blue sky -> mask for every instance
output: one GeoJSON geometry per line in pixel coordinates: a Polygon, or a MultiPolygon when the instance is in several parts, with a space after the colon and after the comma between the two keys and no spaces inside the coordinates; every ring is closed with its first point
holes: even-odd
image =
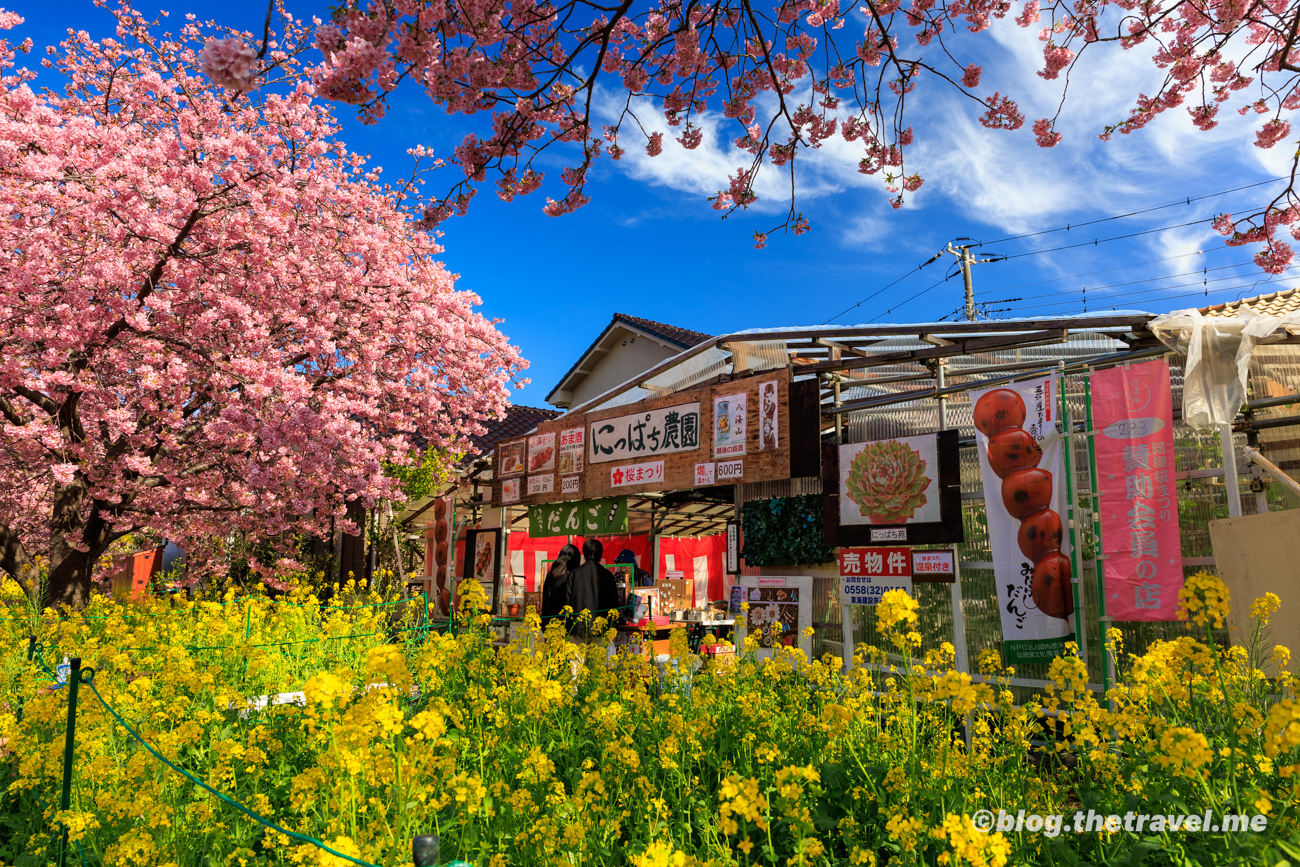
{"type": "MultiPolygon", "coordinates": [[[[529,359],[532,384],[514,396],[517,403],[544,405],[545,395],[617,311],[717,334],[757,327],[821,324],[916,268],[955,237],[993,241],[1196,198],[1278,177],[1286,171],[1287,143],[1265,152],[1252,146],[1254,120],[1226,110],[1220,127],[1209,134],[1194,130],[1183,110],[1170,111],[1140,132],[1104,144],[1095,138],[1102,125],[1122,119],[1134,94],[1154,88],[1156,72],[1143,54],[1110,50],[1097,54],[1071,84],[1071,97],[1058,128],[1067,139],[1051,151],[1038,148],[1028,127],[1012,133],[982,129],[968,104],[923,82],[909,106],[918,143],[909,155],[908,171],[920,171],[928,180],[902,211],[892,210],[880,180],[856,174],[857,145],[833,144],[805,160],[800,207],[814,227],[803,237],[772,235],[766,250],[753,250],[752,233],[776,223],[784,180],[774,170],[760,186],[757,211],[720,220],[706,200],[743,161],[727,151],[735,130],[705,122],[706,143],[693,153],[682,150],[665,134],[665,154],[651,161],[633,145],[621,163],[601,158],[586,191],[593,201],[569,217],[549,218],[540,211],[550,187],[506,205],[484,188],[468,214],[444,225],[447,263],[529,359]]],[[[1272,279],[1249,262],[1253,251],[1227,248],[1207,224],[1171,228],[1225,211],[1243,213],[1281,186],[1280,182],[1081,228],[990,244],[983,250],[1016,257],[974,268],[975,297],[996,316],[1055,315],[1115,307],[1159,312],[1247,297],[1297,285],[1296,271],[1272,279]],[[1038,251],[1140,232],[1137,237],[1045,253],[1038,251]]],[[[442,156],[488,118],[449,118],[415,89],[398,93],[386,118],[374,127],[357,124],[347,106],[337,106],[347,144],[398,178],[410,168],[406,148],[425,143],[442,156]]],[[[1042,51],[1033,34],[1005,22],[974,41],[987,85],[1013,89],[1031,121],[1053,111],[1060,89],[1034,76],[1042,51]]],[[[834,320],[840,324],[931,321],[954,314],[963,302],[960,276],[932,288],[954,261],[946,256],[834,320]]],[[[55,3],[20,0],[3,4],[28,20],[10,36],[31,37],[39,47],[57,42],[69,26],[101,37],[112,33],[112,18],[86,0],[55,3]]],[[[159,5],[150,0],[142,11],[192,12],[234,27],[259,30],[265,5],[243,1],[159,5]]],[[[301,18],[327,14],[328,4],[315,0],[286,0],[289,10],[301,18]]]]}

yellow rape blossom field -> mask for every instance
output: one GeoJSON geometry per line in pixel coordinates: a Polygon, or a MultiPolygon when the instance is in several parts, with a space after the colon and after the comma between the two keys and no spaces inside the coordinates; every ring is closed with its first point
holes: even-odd
{"type": "Polygon", "coordinates": [[[0,584],[0,788],[0,862],[17,865],[55,864],[66,833],[68,865],[409,865],[415,835],[438,834],[443,862],[502,865],[783,865],[1171,865],[1300,863],[1300,702],[1288,652],[1266,641],[1277,598],[1256,602],[1252,635],[1226,637],[1227,589],[1209,575],[1189,579],[1181,601],[1204,635],[1157,643],[1142,655],[1127,654],[1111,632],[1119,682],[1104,697],[1088,689],[1084,664],[1072,655],[1053,662],[1049,687],[1018,704],[996,653],[982,654],[976,676],[954,670],[951,645],[920,654],[916,604],[899,590],[888,593],[877,614],[892,647],[864,650],[850,673],[835,659],[807,661],[795,653],[760,662],[750,648],[715,663],[676,645],[667,666],[607,644],[578,645],[533,620],[528,637],[498,649],[468,593],[454,635],[428,629],[418,603],[382,600],[342,587],[348,606],[323,606],[307,595],[122,603],[98,597],[82,612],[31,614],[14,584],[0,584]],[[53,669],[66,655],[93,669],[80,682],[70,810],[59,810],[69,688],[51,689],[53,669]],[[1211,831],[1171,820],[1210,812],[1211,831]],[[1088,811],[1120,823],[1075,828],[1088,811]],[[1244,829],[1216,830],[1221,817],[1247,817],[1244,829]],[[1137,830],[1127,814],[1159,817],[1137,830]]]}

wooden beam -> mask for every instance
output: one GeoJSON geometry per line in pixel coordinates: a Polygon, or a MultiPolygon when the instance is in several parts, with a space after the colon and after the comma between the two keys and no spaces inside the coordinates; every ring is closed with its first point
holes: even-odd
{"type": "Polygon", "coordinates": [[[814,344],[825,347],[829,349],[859,357],[869,357],[869,353],[862,349],[846,344],[824,338],[818,337],[813,340],[814,344]]]}
{"type": "MultiPolygon", "coordinates": [[[[950,345],[882,354],[867,358],[836,362],[825,362],[806,365],[801,368],[801,373],[813,373],[823,371],[838,371],[899,364],[904,362],[986,351],[991,349],[1035,346],[1064,340],[1068,332],[1064,328],[1044,330],[1028,333],[1008,334],[962,339],[950,345]]],[[[869,379],[859,384],[869,385],[869,379]]]]}

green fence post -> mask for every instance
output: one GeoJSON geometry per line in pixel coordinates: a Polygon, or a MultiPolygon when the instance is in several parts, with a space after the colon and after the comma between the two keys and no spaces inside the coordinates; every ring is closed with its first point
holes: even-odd
{"type": "MultiPolygon", "coordinates": [[[[35,654],[37,640],[35,635],[30,635],[26,659],[29,664],[33,661],[35,654]]],[[[23,710],[24,704],[21,695],[18,700],[15,715],[15,721],[20,723],[23,718],[23,710]]]]}
{"type": "Polygon", "coordinates": [[[1063,433],[1067,502],[1066,523],[1071,551],[1070,557],[1073,586],[1071,590],[1074,601],[1074,622],[1079,654],[1086,666],[1088,662],[1087,627],[1083,614],[1081,585],[1082,577],[1081,558],[1076,530],[1077,483],[1074,462],[1073,422],[1070,415],[1066,393],[1065,361],[1060,361],[1059,366],[1059,418],[1063,425],[1063,433]]]}
{"type": "MultiPolygon", "coordinates": [[[[66,811],[70,809],[72,778],[74,755],[76,715],[81,672],[81,658],[70,658],[70,669],[67,682],[68,694],[68,709],[65,735],[64,762],[60,803],[60,811],[66,811]]],[[[59,853],[59,867],[65,867],[68,842],[68,831],[65,825],[62,831],[59,853]]]]}
{"type": "Polygon", "coordinates": [[[1091,378],[1094,368],[1088,367],[1085,377],[1085,398],[1087,429],[1087,441],[1092,491],[1094,547],[1097,580],[1098,618],[1102,644],[1101,662],[1103,695],[1109,692],[1110,682],[1110,654],[1107,645],[1107,625],[1111,621],[1107,613],[1105,590],[1105,558],[1100,515],[1101,505],[1098,498],[1101,494],[1095,454],[1095,437],[1091,390],[1091,378]]]}
{"type": "Polygon", "coordinates": [[[246,628],[244,652],[244,661],[243,676],[246,681],[248,666],[248,646],[251,639],[251,597],[246,600],[245,609],[246,607],[246,628]]]}

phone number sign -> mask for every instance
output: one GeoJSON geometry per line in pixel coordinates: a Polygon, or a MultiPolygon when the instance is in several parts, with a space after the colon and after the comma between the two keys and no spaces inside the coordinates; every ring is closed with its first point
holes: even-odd
{"type": "Polygon", "coordinates": [[[887,590],[900,589],[912,594],[912,560],[910,547],[873,547],[869,548],[840,548],[839,553],[841,604],[846,605],[877,605],[883,595],[887,590]]]}

